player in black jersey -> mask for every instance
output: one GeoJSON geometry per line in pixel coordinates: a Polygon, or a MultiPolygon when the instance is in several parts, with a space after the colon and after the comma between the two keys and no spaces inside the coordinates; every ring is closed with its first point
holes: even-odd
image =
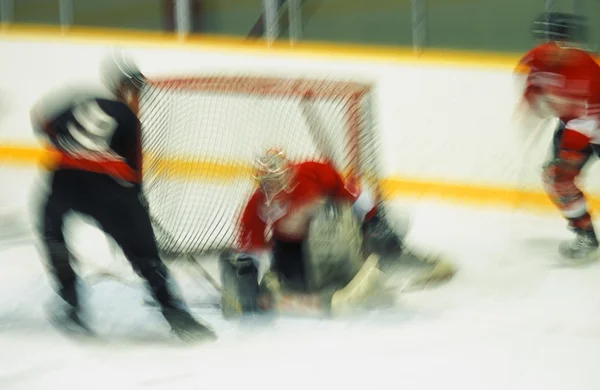
{"type": "Polygon", "coordinates": [[[141,195],[141,145],[140,122],[135,112],[135,99],[130,98],[144,84],[144,77],[134,64],[121,55],[112,55],[102,68],[104,82],[113,96],[103,97],[98,94],[74,93],[57,107],[55,95],[41,100],[33,109],[31,115],[34,129],[49,141],[58,152],[57,166],[52,170],[50,189],[44,204],[41,230],[44,252],[49,264],[49,270],[56,283],[58,295],[67,303],[62,324],[82,330],[89,330],[83,315],[77,287],[80,281],[72,266],[72,259],[65,242],[63,223],[65,215],[71,211],[82,213],[95,219],[106,234],[110,235],[121,248],[134,269],[147,283],[163,314],[175,333],[182,337],[202,338],[215,336],[211,330],[194,319],[176,291],[167,269],[159,255],[149,214],[141,195]]]}

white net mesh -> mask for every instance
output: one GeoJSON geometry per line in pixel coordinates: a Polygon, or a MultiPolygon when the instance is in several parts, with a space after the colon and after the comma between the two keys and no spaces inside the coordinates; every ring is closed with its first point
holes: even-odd
{"type": "Polygon", "coordinates": [[[348,179],[367,180],[371,186],[378,187],[377,140],[373,127],[370,103],[372,91],[369,85],[321,80],[277,79],[253,77],[191,77],[184,79],[153,80],[140,92],[140,117],[142,124],[144,159],[144,190],[154,222],[159,246],[163,252],[180,254],[206,252],[231,246],[236,238],[237,222],[242,208],[254,189],[251,167],[255,158],[271,147],[282,148],[293,162],[329,158],[348,179]]]}

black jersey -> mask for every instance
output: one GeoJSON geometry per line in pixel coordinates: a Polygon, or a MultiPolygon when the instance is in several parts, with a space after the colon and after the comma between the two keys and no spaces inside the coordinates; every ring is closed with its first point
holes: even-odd
{"type": "Polygon", "coordinates": [[[45,115],[40,112],[33,112],[33,119],[38,122],[36,127],[44,133],[60,154],[58,169],[76,169],[96,172],[109,175],[122,180],[137,183],[141,182],[141,147],[140,122],[136,115],[127,104],[121,101],[98,97],[89,96],[77,99],[66,105],[64,109],[56,111],[53,115],[45,115]]]}

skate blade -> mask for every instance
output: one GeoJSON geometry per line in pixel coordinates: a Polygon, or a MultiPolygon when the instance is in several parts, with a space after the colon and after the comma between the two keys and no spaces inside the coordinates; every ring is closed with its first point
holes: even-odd
{"type": "Polygon", "coordinates": [[[171,332],[172,334],[182,341],[192,344],[200,344],[213,342],[218,339],[217,335],[210,329],[206,328],[205,329],[189,330],[180,330],[172,329],[171,332]]]}
{"type": "Polygon", "coordinates": [[[49,315],[48,318],[52,326],[60,332],[68,336],[73,337],[81,337],[83,338],[96,337],[96,335],[92,328],[88,325],[81,321],[76,321],[63,315],[49,315]]]}
{"type": "Polygon", "coordinates": [[[597,249],[596,251],[590,253],[584,256],[578,257],[570,257],[560,253],[560,258],[554,266],[561,267],[584,267],[596,263],[600,258],[600,253],[597,249]]]}

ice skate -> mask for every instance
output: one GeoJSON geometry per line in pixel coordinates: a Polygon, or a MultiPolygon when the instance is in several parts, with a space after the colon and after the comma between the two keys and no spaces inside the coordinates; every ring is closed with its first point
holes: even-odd
{"type": "Polygon", "coordinates": [[[71,306],[67,306],[62,310],[52,312],[49,316],[52,324],[64,332],[71,334],[91,336],[95,333],[84,320],[79,309],[71,306]]]}
{"type": "Polygon", "coordinates": [[[72,335],[79,335],[92,336],[94,333],[90,326],[85,320],[82,313],[82,309],[77,298],[72,294],[63,291],[59,293],[61,299],[53,304],[48,309],[48,316],[51,323],[62,332],[72,335]]]}
{"type": "Polygon", "coordinates": [[[162,308],[162,313],[172,329],[172,332],[182,340],[191,342],[206,341],[212,341],[217,339],[216,334],[211,329],[197,321],[186,309],[179,307],[162,308]]]}
{"type": "Polygon", "coordinates": [[[598,258],[598,250],[599,244],[594,231],[576,230],[576,236],[574,240],[561,243],[559,247],[559,252],[567,261],[578,263],[585,263],[597,260],[598,258]]]}

